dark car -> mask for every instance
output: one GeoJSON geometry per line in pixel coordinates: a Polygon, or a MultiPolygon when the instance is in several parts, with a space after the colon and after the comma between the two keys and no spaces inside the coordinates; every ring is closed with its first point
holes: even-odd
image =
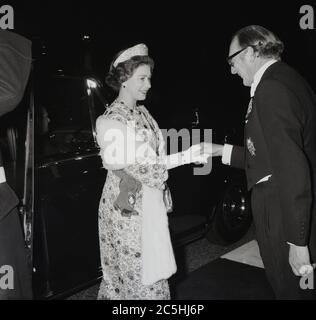
{"type": "MultiPolygon", "coordinates": [[[[29,223],[26,228],[31,231],[30,238],[32,253],[34,297],[40,299],[64,297],[98,281],[102,277],[99,253],[98,226],[98,205],[107,172],[102,166],[96,141],[95,122],[97,117],[104,112],[106,106],[110,101],[110,96],[99,80],[88,76],[68,76],[61,70],[51,76],[41,75],[34,87],[35,99],[34,146],[34,210],[29,223]]],[[[251,222],[251,216],[243,172],[222,166],[217,159],[213,159],[211,174],[205,175],[193,175],[196,165],[182,166],[170,171],[168,183],[172,193],[174,209],[169,215],[169,223],[174,247],[181,246],[204,236],[213,241],[227,244],[239,240],[247,231],[251,222]]],[[[194,110],[192,119],[190,110],[187,120],[181,124],[189,130],[201,128],[201,123],[197,118],[199,110],[194,110]]],[[[228,139],[227,132],[213,130],[213,141],[221,142],[228,139]]]]}
{"type": "Polygon", "coordinates": [[[95,140],[95,117],[104,109],[103,102],[96,97],[94,92],[98,82],[82,77],[73,77],[62,75],[57,75],[47,79],[34,89],[40,93],[35,101],[36,116],[35,130],[35,206],[33,224],[33,269],[34,291],[35,296],[39,298],[48,298],[72,290],[97,279],[101,276],[98,236],[98,204],[106,175],[106,171],[102,167],[98,149],[95,140]]]}

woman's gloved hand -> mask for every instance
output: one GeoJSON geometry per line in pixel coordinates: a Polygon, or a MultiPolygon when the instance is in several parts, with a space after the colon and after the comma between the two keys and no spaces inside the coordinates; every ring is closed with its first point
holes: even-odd
{"type": "Polygon", "coordinates": [[[205,153],[204,152],[201,144],[197,144],[193,145],[188,149],[182,152],[181,152],[183,164],[196,163],[207,163],[208,160],[207,160],[210,155],[205,153]]]}

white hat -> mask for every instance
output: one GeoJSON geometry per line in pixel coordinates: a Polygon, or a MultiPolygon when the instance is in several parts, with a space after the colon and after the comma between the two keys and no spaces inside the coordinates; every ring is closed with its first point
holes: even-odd
{"type": "Polygon", "coordinates": [[[147,56],[148,54],[148,49],[146,45],[142,43],[137,45],[136,45],[125,50],[119,55],[113,63],[114,68],[115,67],[120,63],[126,61],[130,59],[134,56],[147,56]]]}

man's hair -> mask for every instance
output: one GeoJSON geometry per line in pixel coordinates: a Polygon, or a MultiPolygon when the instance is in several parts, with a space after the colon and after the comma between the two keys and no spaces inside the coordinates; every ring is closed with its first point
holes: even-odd
{"type": "MultiPolygon", "coordinates": [[[[154,62],[152,58],[148,56],[133,56],[132,58],[126,61],[119,63],[115,68],[112,61],[111,65],[110,70],[105,79],[106,84],[110,86],[113,90],[118,91],[120,90],[121,84],[128,80],[132,76],[134,72],[139,66],[144,65],[149,65],[152,72],[154,67],[154,62]]],[[[113,60],[115,62],[116,57],[123,51],[120,51],[113,60]]]]}
{"type": "Polygon", "coordinates": [[[237,39],[241,48],[245,47],[250,46],[257,52],[258,52],[260,57],[280,59],[282,53],[284,49],[284,45],[282,41],[273,33],[267,29],[261,26],[255,25],[252,25],[244,27],[235,33],[232,39],[237,39]]]}

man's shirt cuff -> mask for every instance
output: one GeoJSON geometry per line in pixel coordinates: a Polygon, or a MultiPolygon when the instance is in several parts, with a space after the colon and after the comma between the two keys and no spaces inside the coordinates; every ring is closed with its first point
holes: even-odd
{"type": "Polygon", "coordinates": [[[5,171],[4,172],[4,167],[0,167],[0,183],[2,183],[6,182],[5,171]]]}
{"type": "Polygon", "coordinates": [[[231,163],[231,157],[233,145],[228,144],[224,144],[222,156],[222,163],[226,165],[230,165],[231,163]]]}

